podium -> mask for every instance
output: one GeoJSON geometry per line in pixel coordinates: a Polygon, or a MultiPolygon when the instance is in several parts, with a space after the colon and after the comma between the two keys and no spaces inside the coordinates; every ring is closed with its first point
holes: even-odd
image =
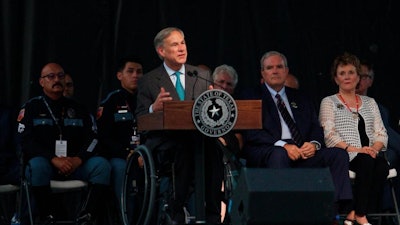
{"type": "MultiPolygon", "coordinates": [[[[171,130],[197,130],[192,118],[192,109],[195,101],[170,101],[168,102],[164,102],[164,111],[147,114],[137,117],[139,131],[171,130]]],[[[232,129],[235,130],[258,129],[262,129],[261,100],[236,100],[237,112],[237,119],[235,124],[232,129]]],[[[203,146],[193,146],[195,150],[195,175],[196,179],[195,186],[195,192],[196,198],[195,202],[196,206],[196,224],[205,223],[204,194],[204,151],[203,146]]]]}
{"type": "MultiPolygon", "coordinates": [[[[170,101],[164,103],[164,111],[160,112],[156,112],[138,117],[138,128],[140,131],[163,130],[195,130],[196,128],[193,122],[192,115],[192,108],[195,101],[170,101]]],[[[238,115],[236,123],[233,128],[234,130],[257,129],[262,129],[261,112],[261,100],[235,100],[238,110],[238,115]]]]}

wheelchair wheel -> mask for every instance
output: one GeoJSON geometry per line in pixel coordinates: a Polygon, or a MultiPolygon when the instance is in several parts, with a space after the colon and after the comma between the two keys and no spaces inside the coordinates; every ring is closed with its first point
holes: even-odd
{"type": "Polygon", "coordinates": [[[231,220],[230,216],[232,201],[232,196],[235,189],[236,188],[239,177],[239,173],[238,168],[239,170],[240,165],[236,165],[233,169],[230,161],[226,163],[224,163],[224,201],[226,205],[226,209],[223,224],[231,224],[231,220]]]}
{"type": "Polygon", "coordinates": [[[128,161],[124,179],[122,199],[121,200],[122,219],[124,225],[136,225],[134,224],[149,225],[153,212],[156,195],[156,180],[155,167],[151,152],[146,146],[140,144],[136,149],[128,161]],[[140,156],[143,160],[143,167],[139,167],[138,159],[140,156]]]}

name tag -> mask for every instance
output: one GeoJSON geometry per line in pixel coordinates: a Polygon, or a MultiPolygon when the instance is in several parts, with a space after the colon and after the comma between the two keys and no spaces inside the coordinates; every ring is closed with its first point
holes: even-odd
{"type": "Polygon", "coordinates": [[[59,157],[66,157],[67,155],[67,141],[65,140],[56,140],[55,145],[55,155],[59,157]]]}

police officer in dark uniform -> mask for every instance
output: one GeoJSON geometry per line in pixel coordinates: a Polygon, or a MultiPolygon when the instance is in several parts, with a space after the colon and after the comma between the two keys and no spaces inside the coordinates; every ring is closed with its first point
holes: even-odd
{"type": "MultiPolygon", "coordinates": [[[[112,168],[111,178],[111,182],[113,186],[115,195],[117,198],[119,207],[121,205],[121,201],[123,186],[123,182],[128,158],[133,151],[140,142],[140,136],[137,129],[137,125],[134,113],[136,107],[137,87],[138,80],[143,74],[143,70],[142,65],[139,59],[131,56],[122,58],[118,63],[116,77],[120,82],[121,88],[111,92],[101,103],[97,113],[97,120],[100,144],[102,149],[102,153],[108,158],[112,168]]],[[[129,209],[127,213],[131,213],[129,209]]],[[[127,215],[130,217],[133,215],[127,215]]]]}
{"type": "Polygon", "coordinates": [[[101,198],[109,183],[111,167],[105,158],[96,155],[95,151],[97,143],[95,131],[96,127],[92,118],[84,107],[73,100],[63,97],[65,72],[59,64],[49,63],[43,67],[39,81],[43,89],[43,95],[31,99],[23,105],[18,116],[18,129],[20,145],[24,156],[25,168],[25,175],[31,187],[32,193],[36,201],[40,219],[45,224],[53,224],[55,221],[51,206],[51,198],[50,179],[78,179],[86,181],[90,184],[91,192],[85,212],[81,212],[80,218],[92,218],[97,216],[101,198]]]}

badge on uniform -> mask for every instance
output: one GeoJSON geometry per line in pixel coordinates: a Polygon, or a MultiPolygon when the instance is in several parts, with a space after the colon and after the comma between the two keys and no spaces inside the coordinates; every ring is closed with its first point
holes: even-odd
{"type": "Polygon", "coordinates": [[[131,137],[130,146],[131,150],[135,150],[140,143],[140,135],[138,134],[133,135],[131,137]]]}
{"type": "Polygon", "coordinates": [[[75,118],[76,117],[76,113],[74,109],[72,108],[68,108],[67,111],[67,116],[70,118],[75,118]]]}
{"type": "Polygon", "coordinates": [[[25,125],[20,123],[18,125],[18,130],[17,128],[18,132],[19,133],[23,133],[25,129],[25,125]]]}

